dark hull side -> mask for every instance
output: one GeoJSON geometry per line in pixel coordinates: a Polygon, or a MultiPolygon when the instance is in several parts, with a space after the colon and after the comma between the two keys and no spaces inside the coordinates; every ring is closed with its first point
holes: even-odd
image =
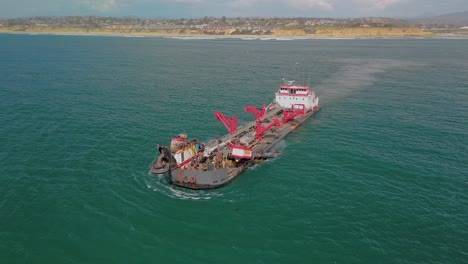
{"type": "MultiPolygon", "coordinates": [[[[221,168],[203,171],[204,170],[194,170],[178,168],[173,170],[168,173],[169,181],[173,184],[182,187],[192,189],[211,189],[223,186],[230,182],[242,172],[246,168],[253,164],[255,160],[246,161],[242,166],[226,168],[221,168]]],[[[275,145],[281,140],[288,135],[298,127],[304,123],[304,121],[316,113],[321,108],[318,108],[308,112],[303,116],[296,118],[292,123],[285,124],[283,128],[274,133],[270,133],[266,134],[263,140],[254,149],[254,153],[258,155],[258,157],[267,157],[275,145]]]]}
{"type": "Polygon", "coordinates": [[[225,185],[231,181],[244,170],[244,166],[234,168],[224,168],[216,169],[209,171],[191,170],[187,170],[179,168],[170,172],[168,176],[171,183],[181,187],[192,189],[211,189],[220,187],[225,185]]]}

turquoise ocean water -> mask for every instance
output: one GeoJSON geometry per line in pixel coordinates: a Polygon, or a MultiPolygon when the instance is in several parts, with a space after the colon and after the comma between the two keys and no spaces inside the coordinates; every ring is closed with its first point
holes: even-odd
{"type": "Polygon", "coordinates": [[[468,39],[243,40],[239,39],[180,39],[78,36],[0,35],[0,263],[468,263],[468,39]],[[229,115],[237,114],[241,123],[251,119],[250,114],[243,112],[244,106],[270,102],[284,74],[293,75],[297,69],[308,77],[321,99],[322,110],[277,146],[282,152],[278,158],[247,171],[223,188],[207,191],[193,191],[170,186],[164,178],[148,175],[148,167],[156,154],[155,143],[168,143],[171,137],[181,131],[203,140],[224,134],[226,130],[212,115],[217,110],[229,115]]]}

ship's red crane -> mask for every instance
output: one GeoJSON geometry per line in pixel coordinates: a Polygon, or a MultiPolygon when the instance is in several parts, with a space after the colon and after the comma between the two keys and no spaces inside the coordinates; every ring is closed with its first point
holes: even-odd
{"type": "Polygon", "coordinates": [[[215,118],[221,121],[222,123],[231,135],[234,134],[237,128],[237,116],[233,116],[232,118],[229,118],[217,111],[215,111],[214,114],[215,118]]]}
{"type": "Polygon", "coordinates": [[[262,127],[262,125],[260,121],[260,119],[256,119],[256,139],[260,141],[262,138],[261,136],[268,130],[272,127],[274,126],[281,127],[282,125],[281,121],[277,119],[274,117],[272,117],[273,122],[272,122],[268,125],[266,127],[262,127]]]}
{"type": "Polygon", "coordinates": [[[288,111],[283,110],[283,114],[282,123],[284,124],[292,120],[297,116],[300,115],[304,115],[305,111],[305,105],[303,104],[293,104],[292,106],[291,104],[291,109],[288,111]],[[295,106],[302,107],[299,109],[294,109],[295,106]]]}
{"type": "Polygon", "coordinates": [[[254,116],[255,115],[257,119],[263,117],[266,111],[265,102],[264,104],[263,102],[261,111],[259,111],[259,109],[252,106],[247,106],[243,109],[247,112],[251,112],[254,116]]]}

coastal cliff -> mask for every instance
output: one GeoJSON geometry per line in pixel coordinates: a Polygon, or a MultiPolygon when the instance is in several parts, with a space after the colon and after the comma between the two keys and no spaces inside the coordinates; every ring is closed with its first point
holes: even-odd
{"type": "Polygon", "coordinates": [[[282,29],[276,30],[272,33],[277,36],[297,36],[336,37],[400,37],[423,36],[430,36],[433,34],[430,32],[425,32],[417,28],[413,27],[318,27],[318,28],[306,30],[302,29],[282,29]]]}
{"type": "Polygon", "coordinates": [[[0,28],[0,32],[7,33],[27,33],[50,34],[88,34],[111,35],[134,35],[157,36],[208,36],[235,37],[241,35],[247,35],[265,37],[307,37],[311,38],[316,37],[405,37],[411,37],[432,36],[432,32],[426,32],[414,27],[320,27],[307,29],[297,28],[286,28],[273,30],[268,32],[262,31],[250,31],[218,30],[182,29],[164,29],[148,30],[131,28],[125,29],[97,28],[91,29],[71,27],[41,27],[39,26],[25,27],[12,26],[8,27],[4,26],[0,28]]]}
{"type": "Polygon", "coordinates": [[[430,32],[426,32],[414,27],[361,27],[357,28],[318,28],[314,34],[318,36],[339,37],[386,37],[425,36],[430,36],[433,34],[430,32]]]}

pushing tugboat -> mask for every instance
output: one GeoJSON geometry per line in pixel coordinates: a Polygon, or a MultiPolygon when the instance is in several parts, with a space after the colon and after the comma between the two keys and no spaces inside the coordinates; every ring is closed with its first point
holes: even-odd
{"type": "Polygon", "coordinates": [[[196,138],[188,139],[186,134],[180,134],[172,139],[169,147],[158,145],[159,155],[151,165],[150,174],[165,174],[172,184],[191,189],[208,189],[220,187],[230,182],[245,169],[257,161],[272,158],[276,154],[272,147],[312,115],[319,110],[319,98],[315,96],[315,92],[311,90],[309,85],[301,85],[294,81],[288,81],[284,80],[279,89],[275,94],[275,100],[268,106],[262,105],[261,110],[251,106],[245,107],[245,111],[251,112],[255,116],[255,120],[249,122],[239,127],[237,125],[237,116],[230,118],[219,112],[214,113],[215,118],[221,121],[229,133],[219,138],[212,140],[205,145],[196,138]]]}

